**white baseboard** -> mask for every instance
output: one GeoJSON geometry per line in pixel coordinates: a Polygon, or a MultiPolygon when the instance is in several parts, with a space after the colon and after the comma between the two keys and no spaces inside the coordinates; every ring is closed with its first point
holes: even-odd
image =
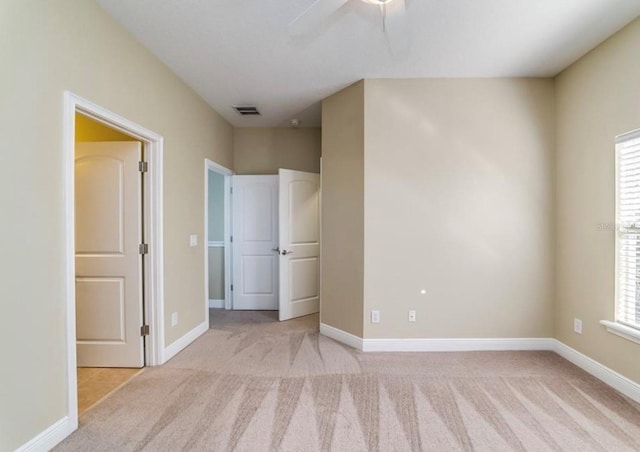
{"type": "Polygon", "coordinates": [[[50,450],[72,433],[75,429],[68,417],[65,416],[32,439],[18,448],[15,452],[37,452],[50,450]]]}
{"type": "Polygon", "coordinates": [[[209,329],[209,325],[207,321],[205,321],[165,348],[163,354],[162,364],[166,363],[169,360],[189,345],[195,340],[209,329]]]}
{"type": "Polygon", "coordinates": [[[633,381],[574,349],[555,339],[555,352],[564,358],[628,397],[639,403],[640,403],[640,384],[633,381]]]}
{"type": "MultiPolygon", "coordinates": [[[[37,452],[50,450],[72,433],[78,427],[73,425],[68,417],[64,417],[58,421],[17,449],[17,452],[37,452]]],[[[163,364],[185,348],[201,335],[208,330],[209,324],[205,321],[176,341],[164,349],[162,356],[162,362],[159,364],[163,364]]]]}
{"type": "Polygon", "coordinates": [[[334,327],[320,323],[320,333],[337,341],[365,352],[438,352],[532,350],[553,351],[564,358],[633,400],[640,403],[640,384],[637,383],[553,338],[479,338],[420,339],[363,339],[334,327]]]}
{"type": "Polygon", "coordinates": [[[555,339],[547,338],[414,338],[366,339],[361,338],[329,325],[320,323],[320,333],[335,340],[365,352],[443,352],[466,351],[497,351],[520,350],[555,350],[555,339]]]}
{"type": "Polygon", "coordinates": [[[344,344],[350,346],[359,350],[363,350],[363,339],[350,333],[344,331],[326,324],[320,322],[320,333],[326,336],[344,344]]]}
{"type": "Polygon", "coordinates": [[[363,339],[363,351],[368,352],[447,352],[470,351],[548,350],[553,350],[555,340],[548,338],[441,338],[404,338],[402,339],[363,339]]]}
{"type": "Polygon", "coordinates": [[[209,306],[209,308],[225,308],[225,300],[221,299],[210,299],[208,300],[209,306]]]}

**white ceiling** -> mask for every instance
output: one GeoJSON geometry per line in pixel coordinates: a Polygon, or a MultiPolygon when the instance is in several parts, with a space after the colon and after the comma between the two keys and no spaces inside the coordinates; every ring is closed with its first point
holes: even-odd
{"type": "Polygon", "coordinates": [[[99,4],[165,63],[234,126],[287,126],[291,118],[299,118],[304,126],[320,126],[320,100],[362,78],[488,77],[554,76],[640,14],[640,0],[406,0],[411,46],[403,55],[391,53],[382,30],[379,9],[360,0],[350,0],[313,30],[301,36],[290,36],[287,25],[315,0],[98,0],[99,4]],[[255,104],[263,114],[259,117],[241,117],[230,107],[235,104],[255,104]]]}

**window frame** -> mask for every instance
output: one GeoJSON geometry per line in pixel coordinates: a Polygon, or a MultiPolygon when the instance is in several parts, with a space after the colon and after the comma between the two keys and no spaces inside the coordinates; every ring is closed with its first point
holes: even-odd
{"type": "MultiPolygon", "coordinates": [[[[622,220],[620,208],[621,202],[620,183],[621,185],[621,154],[625,144],[631,141],[640,140],[640,128],[636,130],[617,136],[615,140],[615,258],[615,273],[614,322],[604,320],[600,322],[612,333],[621,336],[634,342],[640,343],[640,318],[637,319],[636,323],[632,323],[625,319],[620,319],[620,304],[625,303],[620,292],[621,275],[620,254],[623,247],[621,243],[625,233],[635,233],[640,234],[640,219],[631,226],[625,225],[622,220]]],[[[638,265],[640,267],[640,249],[637,249],[638,265]]],[[[640,282],[636,284],[636,293],[640,292],[640,282]]],[[[638,151],[640,156],[640,143],[638,143],[638,151]]],[[[637,196],[640,203],[640,192],[637,196]]],[[[640,268],[637,271],[640,278],[640,268]]],[[[640,174],[640,167],[637,172],[640,174]]],[[[640,237],[638,241],[640,247],[640,237]]]]}

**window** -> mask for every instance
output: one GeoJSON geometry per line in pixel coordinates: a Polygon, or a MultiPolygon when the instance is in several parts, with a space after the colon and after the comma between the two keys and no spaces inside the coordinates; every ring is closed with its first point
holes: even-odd
{"type": "Polygon", "coordinates": [[[640,329],[640,129],[633,132],[620,136],[616,140],[616,307],[615,318],[617,323],[630,327],[640,329]]]}

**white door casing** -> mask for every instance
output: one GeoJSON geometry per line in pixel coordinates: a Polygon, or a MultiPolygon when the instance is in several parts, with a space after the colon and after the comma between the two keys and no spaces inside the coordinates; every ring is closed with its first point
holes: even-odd
{"type": "Polygon", "coordinates": [[[279,169],[279,241],[281,253],[280,260],[280,278],[279,321],[315,313],[319,311],[320,289],[319,273],[320,269],[319,255],[320,251],[320,176],[317,174],[284,169],[279,169]]]}
{"type": "Polygon", "coordinates": [[[144,363],[144,348],[140,328],[143,322],[142,307],[142,259],[139,251],[142,235],[141,177],[138,166],[141,156],[141,143],[136,142],[77,143],[75,159],[75,212],[76,312],[77,365],[96,367],[142,367],[144,363]]]}
{"type": "Polygon", "coordinates": [[[275,250],[278,246],[278,175],[266,176],[233,176],[232,223],[233,247],[233,310],[278,310],[279,282],[278,254],[275,250]]]}
{"type": "Polygon", "coordinates": [[[232,272],[230,267],[232,262],[230,237],[232,233],[231,226],[231,191],[233,171],[206,158],[204,171],[205,185],[205,228],[206,236],[204,251],[205,270],[206,314],[207,322],[209,317],[209,308],[214,307],[222,307],[226,309],[231,309],[231,293],[230,288],[232,283],[231,276],[232,272]],[[211,219],[209,196],[210,172],[214,172],[224,177],[224,192],[223,211],[224,221],[222,242],[223,248],[223,265],[224,295],[223,306],[219,306],[216,300],[212,300],[209,295],[210,287],[209,280],[211,276],[209,271],[210,249],[213,247],[219,247],[220,243],[216,243],[209,235],[209,222],[211,219]]]}

